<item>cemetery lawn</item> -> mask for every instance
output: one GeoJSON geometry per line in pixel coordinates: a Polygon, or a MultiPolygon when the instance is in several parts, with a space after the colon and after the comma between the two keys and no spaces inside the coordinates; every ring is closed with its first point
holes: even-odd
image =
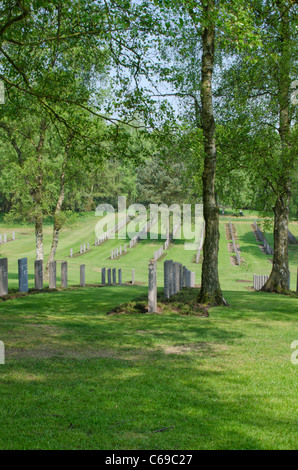
{"type": "MultiPolygon", "coordinates": [[[[210,309],[208,317],[181,315],[170,309],[162,314],[106,314],[118,305],[146,295],[146,286],[129,286],[76,289],[29,296],[0,302],[0,338],[6,345],[6,365],[0,365],[0,449],[149,449],[153,450],[214,449],[295,449],[297,445],[297,378],[298,366],[291,363],[291,343],[297,339],[297,298],[250,291],[234,281],[226,281],[224,294],[231,306],[210,309]]],[[[195,288],[181,293],[185,300],[197,293],[195,288]]],[[[246,255],[253,256],[252,248],[247,250],[246,255]]]]}

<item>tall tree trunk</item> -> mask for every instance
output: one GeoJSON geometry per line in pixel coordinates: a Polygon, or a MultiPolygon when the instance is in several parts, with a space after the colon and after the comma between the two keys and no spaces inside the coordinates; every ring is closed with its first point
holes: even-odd
{"type": "Polygon", "coordinates": [[[73,138],[73,134],[70,134],[67,140],[65,148],[64,159],[62,165],[62,170],[60,180],[60,191],[58,200],[56,206],[54,216],[54,223],[53,232],[52,243],[45,271],[45,278],[48,279],[49,273],[49,264],[54,261],[59,241],[59,237],[60,231],[62,227],[60,217],[62,206],[65,196],[65,180],[66,168],[69,155],[70,148],[71,142],[73,138]]]}
{"type": "Polygon", "coordinates": [[[272,271],[267,281],[262,290],[272,292],[282,292],[289,289],[290,275],[288,259],[288,235],[289,209],[291,194],[293,168],[294,166],[294,157],[291,150],[291,141],[290,94],[291,78],[290,74],[291,62],[291,38],[289,12],[288,6],[280,0],[276,0],[280,22],[280,52],[277,74],[278,79],[279,125],[279,132],[281,140],[281,154],[280,161],[279,182],[277,190],[277,198],[274,208],[274,251],[272,271]]]}
{"type": "Polygon", "coordinates": [[[44,256],[43,249],[43,217],[41,211],[35,215],[35,229],[36,249],[36,260],[43,260],[44,256]]]}
{"type": "Polygon", "coordinates": [[[52,243],[46,267],[45,274],[45,279],[48,279],[49,268],[50,262],[54,261],[58,245],[59,240],[59,236],[61,228],[61,222],[59,217],[61,212],[61,208],[64,200],[65,192],[65,172],[63,172],[61,176],[61,182],[59,198],[55,209],[54,220],[52,243]]]}
{"type": "Polygon", "coordinates": [[[201,289],[198,300],[202,303],[208,303],[214,305],[220,305],[225,304],[219,281],[218,270],[219,228],[219,211],[216,200],[215,190],[216,158],[215,123],[214,117],[212,91],[212,79],[214,63],[215,37],[215,25],[211,15],[214,15],[215,0],[207,0],[204,7],[205,17],[207,23],[203,30],[202,41],[203,46],[202,65],[202,78],[201,93],[202,115],[202,123],[204,138],[204,155],[203,190],[203,202],[204,206],[203,210],[205,222],[205,239],[203,249],[203,260],[201,289]]]}

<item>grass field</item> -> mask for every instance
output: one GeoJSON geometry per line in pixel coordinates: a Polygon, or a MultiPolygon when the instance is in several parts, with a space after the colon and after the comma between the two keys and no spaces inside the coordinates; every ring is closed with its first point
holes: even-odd
{"type": "MultiPolygon", "coordinates": [[[[147,263],[161,242],[143,241],[116,262],[109,259],[111,248],[119,246],[119,241],[112,240],[82,256],[69,260],[69,248],[79,251],[80,243],[94,242],[94,217],[87,213],[78,224],[62,233],[57,260],[68,260],[70,285],[79,282],[79,264],[86,263],[86,282],[99,283],[101,266],[123,268],[125,281],[131,280],[131,268],[136,268],[136,280],[145,284],[137,286],[116,286],[77,288],[28,296],[0,302],[0,339],[6,346],[6,364],[0,366],[0,449],[154,449],[158,450],[209,449],[297,449],[297,366],[291,362],[291,343],[297,339],[297,298],[251,291],[252,274],[269,274],[272,264],[257,246],[248,219],[235,219],[241,253],[245,260],[243,266],[231,266],[224,225],[229,220],[221,218],[220,227],[221,232],[219,266],[222,288],[230,306],[210,309],[208,317],[181,314],[176,306],[197,296],[197,289],[184,289],[162,314],[147,314],[135,313],[106,315],[118,305],[127,302],[132,306],[146,300],[147,263]]],[[[1,246],[1,256],[9,259],[9,287],[17,287],[17,258],[28,256],[31,281],[33,287],[34,236],[32,226],[7,226],[0,224],[0,233],[16,230],[18,240],[1,246]]],[[[199,283],[201,266],[192,263],[194,252],[183,250],[183,244],[176,242],[158,265],[158,285],[162,285],[162,261],[167,258],[180,261],[195,272],[199,283]]],[[[291,247],[292,289],[296,283],[297,247],[291,247]]],[[[50,245],[51,225],[45,227],[45,247],[50,245]]],[[[297,234],[297,224],[291,224],[291,232],[297,234]]],[[[160,302],[163,290],[159,286],[160,302]]]]}

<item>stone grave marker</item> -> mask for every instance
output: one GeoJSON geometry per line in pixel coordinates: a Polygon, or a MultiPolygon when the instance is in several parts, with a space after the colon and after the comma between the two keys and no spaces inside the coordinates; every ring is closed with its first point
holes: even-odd
{"type": "Polygon", "coordinates": [[[34,264],[35,270],[35,289],[39,289],[39,290],[43,289],[43,260],[35,260],[34,264]]]}
{"type": "Polygon", "coordinates": [[[28,262],[27,258],[23,258],[18,260],[18,272],[19,288],[19,292],[28,292],[28,262]]]}
{"type": "Polygon", "coordinates": [[[0,261],[0,296],[3,296],[8,295],[8,259],[6,258],[1,258],[0,261]]]}

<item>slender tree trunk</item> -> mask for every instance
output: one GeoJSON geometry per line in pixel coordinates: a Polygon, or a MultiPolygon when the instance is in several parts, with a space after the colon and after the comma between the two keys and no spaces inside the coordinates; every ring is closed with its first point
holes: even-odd
{"type": "Polygon", "coordinates": [[[209,23],[204,28],[202,38],[203,47],[202,66],[202,81],[201,92],[202,114],[202,123],[204,138],[204,153],[203,192],[203,202],[204,206],[203,210],[205,222],[205,239],[203,249],[203,258],[201,290],[199,296],[199,302],[215,305],[220,305],[225,304],[219,281],[218,270],[219,228],[219,211],[216,200],[215,190],[216,158],[215,123],[214,117],[212,93],[212,79],[214,63],[215,37],[215,26],[214,21],[210,15],[214,14],[215,0],[207,0],[204,7],[205,17],[209,23]]]}
{"type": "Polygon", "coordinates": [[[61,212],[61,208],[64,200],[65,192],[65,173],[63,172],[61,179],[60,195],[55,209],[54,220],[52,243],[46,267],[45,274],[45,278],[48,279],[49,266],[50,262],[53,262],[55,258],[59,240],[59,236],[61,228],[61,223],[59,219],[59,217],[61,212]]]}
{"type": "Polygon", "coordinates": [[[73,137],[72,133],[68,138],[66,143],[65,150],[64,159],[62,165],[62,170],[60,180],[60,192],[58,200],[56,206],[54,216],[54,223],[53,232],[52,243],[45,271],[45,278],[48,279],[49,271],[49,264],[55,260],[56,252],[58,247],[60,230],[61,230],[62,226],[60,218],[61,211],[65,196],[65,181],[66,167],[69,155],[70,147],[73,137]]]}
{"type": "Polygon", "coordinates": [[[44,256],[43,247],[43,217],[41,211],[35,216],[35,228],[36,248],[36,260],[43,260],[44,256]]]}

